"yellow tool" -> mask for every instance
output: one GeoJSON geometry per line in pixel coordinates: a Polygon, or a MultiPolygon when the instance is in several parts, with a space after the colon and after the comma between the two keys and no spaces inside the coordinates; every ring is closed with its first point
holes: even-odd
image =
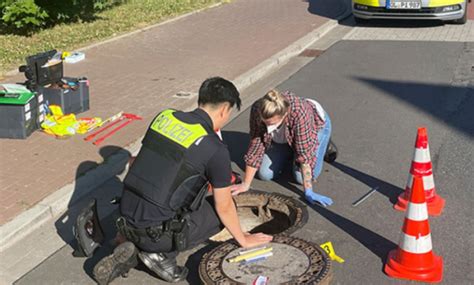
{"type": "Polygon", "coordinates": [[[320,245],[320,247],[324,249],[327,253],[331,259],[332,260],[340,263],[344,263],[344,259],[336,255],[335,251],[333,247],[332,242],[330,242],[330,241],[320,245]]]}
{"type": "Polygon", "coordinates": [[[269,246],[259,246],[261,247],[257,247],[255,248],[242,251],[241,251],[237,254],[242,255],[249,253],[257,251],[258,250],[265,249],[269,246]]]}
{"type": "Polygon", "coordinates": [[[62,59],[64,60],[66,57],[71,56],[71,53],[66,51],[64,51],[63,53],[62,51],[61,58],[62,59]]]}
{"type": "Polygon", "coordinates": [[[122,117],[123,113],[123,111],[120,112],[110,117],[103,121],[99,121],[96,123],[91,125],[88,129],[86,133],[91,131],[108,123],[116,120],[122,117]]]}
{"type": "Polygon", "coordinates": [[[252,252],[237,256],[238,257],[230,258],[228,261],[232,263],[233,262],[238,262],[243,260],[248,259],[259,256],[272,251],[272,247],[262,249],[253,251],[252,252]]]}

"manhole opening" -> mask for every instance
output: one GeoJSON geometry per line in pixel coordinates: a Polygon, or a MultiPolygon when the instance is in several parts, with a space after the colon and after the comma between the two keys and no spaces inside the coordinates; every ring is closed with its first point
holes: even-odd
{"type": "MultiPolygon", "coordinates": [[[[263,191],[252,190],[238,195],[234,199],[241,224],[243,230],[253,233],[260,232],[273,235],[280,234],[291,234],[306,224],[308,217],[306,206],[300,202],[290,197],[279,194],[263,192],[263,191]]],[[[210,239],[212,240],[222,242],[233,238],[228,231],[225,229],[210,239]]]]}
{"type": "MultiPolygon", "coordinates": [[[[290,208],[290,215],[286,215],[286,214],[276,210],[270,210],[271,219],[257,226],[250,231],[252,233],[261,232],[272,235],[279,234],[285,231],[289,228],[294,224],[295,220],[294,210],[290,208]]],[[[254,207],[249,209],[255,214],[256,218],[258,218],[258,208],[254,207]]]]}

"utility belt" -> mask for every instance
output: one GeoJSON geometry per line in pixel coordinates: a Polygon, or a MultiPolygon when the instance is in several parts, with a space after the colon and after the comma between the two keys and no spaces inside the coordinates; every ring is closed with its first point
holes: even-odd
{"type": "MultiPolygon", "coordinates": [[[[156,243],[157,243],[163,238],[167,238],[171,240],[173,244],[173,250],[181,251],[186,249],[188,245],[188,240],[190,217],[190,213],[200,209],[208,191],[208,182],[201,187],[201,188],[189,207],[179,209],[177,215],[173,218],[162,223],[161,225],[149,227],[142,229],[136,228],[128,224],[125,218],[121,217],[117,219],[116,224],[118,231],[130,241],[136,244],[143,238],[149,239],[156,243]]],[[[145,200],[157,206],[161,206],[145,196],[141,195],[134,191],[130,192],[145,200]]]]}
{"type": "Polygon", "coordinates": [[[173,250],[180,251],[185,250],[188,245],[188,240],[190,217],[189,213],[186,212],[162,223],[162,225],[149,227],[141,229],[131,226],[124,217],[120,217],[117,219],[116,224],[118,231],[130,241],[137,245],[144,238],[149,239],[157,244],[162,238],[168,238],[173,241],[173,250]]]}

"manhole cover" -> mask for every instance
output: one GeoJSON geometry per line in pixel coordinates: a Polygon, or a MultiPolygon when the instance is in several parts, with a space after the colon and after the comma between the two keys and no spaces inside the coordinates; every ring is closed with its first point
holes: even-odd
{"type": "MultiPolygon", "coordinates": [[[[242,229],[249,232],[261,232],[273,235],[277,234],[288,235],[294,232],[306,224],[308,217],[306,205],[290,197],[283,195],[255,190],[251,190],[234,197],[242,229]]],[[[212,241],[222,242],[233,238],[228,231],[225,229],[211,238],[212,241]]]]}
{"type": "Polygon", "coordinates": [[[296,238],[278,235],[280,236],[274,236],[274,240],[269,244],[273,249],[273,255],[266,260],[254,263],[246,264],[238,262],[231,263],[226,260],[236,256],[242,249],[233,241],[226,242],[215,248],[204,256],[199,266],[199,273],[201,280],[204,284],[251,284],[259,276],[265,276],[269,278],[270,284],[329,284],[332,278],[331,263],[325,252],[316,244],[296,238]]]}

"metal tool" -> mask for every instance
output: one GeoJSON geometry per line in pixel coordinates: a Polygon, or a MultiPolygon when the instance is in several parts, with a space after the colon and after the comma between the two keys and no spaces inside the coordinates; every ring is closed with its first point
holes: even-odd
{"type": "Polygon", "coordinates": [[[354,202],[352,204],[353,207],[356,207],[364,201],[369,197],[375,192],[377,191],[379,187],[377,186],[375,187],[365,194],[360,198],[354,202]]]}
{"type": "Polygon", "coordinates": [[[115,115],[105,120],[101,125],[103,125],[110,122],[114,121],[116,122],[111,123],[95,132],[84,138],[85,141],[89,141],[93,139],[96,136],[101,133],[115,125],[121,120],[123,119],[123,112],[120,112],[115,115]]]}
{"type": "Polygon", "coordinates": [[[114,115],[99,123],[97,123],[93,125],[89,128],[87,132],[89,132],[97,128],[101,127],[106,124],[110,122],[114,121],[118,119],[123,116],[123,111],[120,112],[114,115]]]}
{"type": "MultiPolygon", "coordinates": [[[[128,120],[124,122],[104,135],[93,142],[94,145],[98,145],[100,144],[106,139],[111,136],[118,131],[127,125],[136,120],[141,120],[143,119],[139,116],[132,114],[124,113],[122,117],[121,116],[121,120],[126,119],[128,120]]],[[[114,126],[115,124],[116,123],[121,121],[118,121],[113,123],[114,126]]]]}

